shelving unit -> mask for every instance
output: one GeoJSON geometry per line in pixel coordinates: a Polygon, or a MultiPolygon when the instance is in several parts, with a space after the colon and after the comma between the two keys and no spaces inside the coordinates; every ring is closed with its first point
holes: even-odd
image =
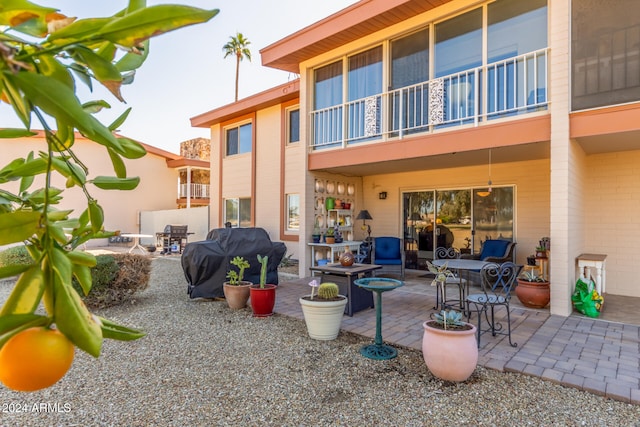
{"type": "Polygon", "coordinates": [[[353,213],[351,209],[347,210],[343,209],[331,209],[327,211],[327,227],[334,227],[337,223],[339,231],[342,233],[344,240],[353,240],[353,213]]]}

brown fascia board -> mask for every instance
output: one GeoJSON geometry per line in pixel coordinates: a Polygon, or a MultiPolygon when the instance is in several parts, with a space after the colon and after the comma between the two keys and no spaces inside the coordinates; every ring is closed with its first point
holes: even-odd
{"type": "Polygon", "coordinates": [[[202,169],[210,169],[210,161],[201,160],[195,159],[190,159],[181,157],[173,160],[167,160],[167,166],[170,168],[174,168],[185,167],[189,166],[202,169]]]}
{"type": "Polygon", "coordinates": [[[283,84],[219,108],[194,117],[190,119],[192,127],[199,127],[208,128],[215,124],[265,108],[276,105],[295,99],[299,97],[299,79],[283,84]]]}
{"type": "Polygon", "coordinates": [[[299,73],[299,64],[304,61],[366,36],[442,5],[453,0],[362,0],[338,12],[260,50],[262,65],[290,72],[299,73]]]}

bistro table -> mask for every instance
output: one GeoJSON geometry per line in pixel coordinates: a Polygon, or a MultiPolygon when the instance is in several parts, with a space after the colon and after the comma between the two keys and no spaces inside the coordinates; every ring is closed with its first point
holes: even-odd
{"type": "Polygon", "coordinates": [[[309,268],[311,272],[318,272],[324,275],[334,275],[348,278],[346,286],[342,284],[338,283],[340,289],[340,293],[347,296],[348,301],[345,307],[345,312],[348,316],[352,316],[355,312],[374,307],[372,293],[361,288],[355,285],[353,281],[361,275],[371,275],[374,270],[382,269],[382,265],[366,264],[359,264],[355,263],[351,266],[343,266],[339,263],[334,263],[321,266],[313,266],[309,268]]]}
{"type": "MultiPolygon", "coordinates": [[[[462,301],[460,301],[460,310],[464,310],[463,306],[467,296],[469,293],[469,271],[480,271],[485,266],[492,263],[489,262],[471,259],[437,259],[432,261],[433,266],[440,267],[446,264],[448,269],[459,271],[464,271],[466,276],[466,283],[460,285],[462,301]]],[[[442,302],[441,302],[443,309],[446,305],[446,295],[443,295],[442,302]]],[[[459,278],[460,274],[458,274],[459,278]]]]}
{"type": "Polygon", "coordinates": [[[355,280],[355,284],[358,286],[376,293],[377,294],[376,305],[376,332],[374,344],[363,346],[360,351],[363,356],[376,360],[385,360],[397,357],[397,349],[383,343],[381,330],[382,296],[382,292],[392,290],[405,284],[401,281],[388,278],[373,278],[364,278],[355,280]]]}
{"type": "Polygon", "coordinates": [[[136,249],[140,250],[142,254],[146,254],[148,252],[139,242],[140,238],[153,238],[154,236],[147,234],[122,234],[123,237],[129,237],[134,238],[134,245],[129,249],[128,253],[131,253],[136,249]]]}

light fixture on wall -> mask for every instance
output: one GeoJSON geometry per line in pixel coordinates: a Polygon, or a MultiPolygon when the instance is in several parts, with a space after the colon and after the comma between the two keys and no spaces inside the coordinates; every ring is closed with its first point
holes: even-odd
{"type": "Polygon", "coordinates": [[[387,192],[383,192],[385,191],[379,193],[379,199],[383,200],[387,198],[387,192]]]}
{"type": "Polygon", "coordinates": [[[481,197],[486,197],[490,195],[492,191],[491,169],[491,159],[492,161],[491,154],[491,148],[489,148],[489,164],[488,162],[489,168],[489,172],[488,187],[486,191],[478,191],[476,194],[481,197]]]}

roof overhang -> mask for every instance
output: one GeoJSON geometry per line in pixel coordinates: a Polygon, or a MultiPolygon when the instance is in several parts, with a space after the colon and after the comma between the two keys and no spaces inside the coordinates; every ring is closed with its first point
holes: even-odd
{"type": "Polygon", "coordinates": [[[280,85],[236,102],[202,114],[191,118],[191,123],[192,127],[199,127],[208,128],[214,125],[236,117],[295,99],[299,97],[299,79],[280,85]]]}
{"type": "Polygon", "coordinates": [[[182,157],[172,160],[167,160],[167,166],[170,168],[183,168],[190,167],[200,169],[210,169],[210,163],[209,161],[194,159],[190,159],[182,157]]]}
{"type": "Polygon", "coordinates": [[[260,50],[261,59],[264,66],[295,73],[300,73],[299,64],[307,60],[406,20],[410,18],[438,7],[453,0],[362,0],[338,12],[260,50]]]}

